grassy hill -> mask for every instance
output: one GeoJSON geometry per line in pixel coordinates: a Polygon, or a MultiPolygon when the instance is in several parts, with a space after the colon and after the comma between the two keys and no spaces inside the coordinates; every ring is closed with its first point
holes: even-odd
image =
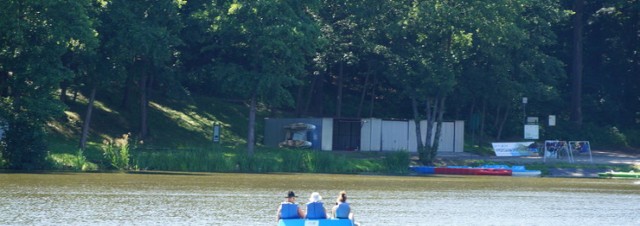
{"type": "MultiPolygon", "coordinates": [[[[112,140],[125,134],[130,133],[137,146],[147,149],[199,149],[212,147],[212,128],[215,122],[221,126],[221,147],[237,148],[247,144],[245,139],[248,129],[248,107],[240,101],[224,100],[216,98],[198,96],[190,98],[186,101],[178,101],[174,99],[158,98],[150,100],[148,115],[149,137],[141,142],[136,137],[140,123],[139,107],[133,98],[128,108],[120,107],[120,99],[108,96],[97,97],[91,123],[88,146],[85,154],[89,160],[99,160],[102,154],[100,147],[104,140],[112,140]]],[[[48,126],[48,139],[51,153],[64,153],[73,154],[77,152],[82,124],[82,119],[85,115],[88,99],[79,92],[75,98],[69,94],[68,108],[65,112],[65,116],[50,122],[48,126]]],[[[259,108],[256,132],[258,141],[261,140],[263,123],[262,119],[269,113],[259,108]]]]}
{"type": "MultiPolygon", "coordinates": [[[[87,98],[79,94],[74,98],[70,96],[65,116],[50,122],[48,126],[48,138],[50,154],[55,169],[98,170],[121,168],[113,164],[113,159],[105,157],[103,148],[109,146],[102,143],[106,140],[112,141],[130,132],[129,145],[133,145],[129,168],[147,170],[226,172],[301,172],[346,173],[380,172],[393,173],[406,173],[409,162],[409,152],[381,153],[342,153],[307,151],[268,148],[259,146],[254,156],[248,156],[245,149],[248,120],[248,106],[240,101],[198,96],[187,98],[179,98],[187,101],[163,98],[152,99],[148,113],[150,133],[149,138],[141,142],[136,137],[139,125],[139,108],[133,104],[126,108],[120,106],[120,99],[110,96],[97,97],[87,150],[81,154],[78,147],[82,123],[87,105],[87,98]],[[221,144],[213,144],[212,136],[214,123],[221,125],[221,144]]],[[[262,141],[264,121],[264,117],[283,117],[285,113],[269,111],[260,106],[257,113],[256,138],[259,145],[262,141]]]]}

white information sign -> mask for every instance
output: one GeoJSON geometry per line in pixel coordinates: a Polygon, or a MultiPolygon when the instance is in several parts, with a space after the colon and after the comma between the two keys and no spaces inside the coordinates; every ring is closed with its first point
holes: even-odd
{"type": "Polygon", "coordinates": [[[548,122],[549,126],[555,126],[556,124],[556,116],[554,115],[549,115],[549,117],[548,122]]]}
{"type": "Polygon", "coordinates": [[[524,128],[524,139],[530,139],[535,140],[539,139],[539,126],[537,125],[525,125],[524,128]]]}
{"type": "Polygon", "coordinates": [[[538,151],[537,148],[530,147],[534,142],[506,142],[502,143],[492,143],[493,148],[496,156],[526,156],[537,155],[538,151]]]}

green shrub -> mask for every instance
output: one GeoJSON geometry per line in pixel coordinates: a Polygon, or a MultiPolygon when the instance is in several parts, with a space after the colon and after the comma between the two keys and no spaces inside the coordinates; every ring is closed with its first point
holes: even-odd
{"type": "Polygon", "coordinates": [[[300,151],[296,150],[283,150],[278,153],[281,159],[281,161],[277,163],[282,165],[282,171],[285,172],[300,172],[304,171],[304,162],[305,152],[300,151]]]}
{"type": "Polygon", "coordinates": [[[45,138],[46,134],[42,125],[30,122],[29,119],[23,118],[14,120],[10,123],[4,135],[4,141],[1,155],[5,159],[7,168],[25,170],[37,170],[49,168],[49,161],[46,160],[47,156],[47,147],[45,138]]]}
{"type": "Polygon", "coordinates": [[[384,159],[384,165],[388,173],[407,173],[408,171],[408,167],[410,163],[410,155],[408,151],[393,151],[395,152],[391,152],[387,153],[384,159]]]}
{"type": "Polygon", "coordinates": [[[609,139],[614,147],[628,147],[629,145],[626,136],[616,127],[611,127],[607,129],[607,134],[609,139]]]}
{"type": "Polygon", "coordinates": [[[127,170],[131,168],[130,166],[129,139],[130,134],[123,134],[122,138],[117,138],[114,140],[104,140],[102,147],[105,159],[111,164],[111,166],[119,170],[127,170]]]}
{"type": "Polygon", "coordinates": [[[640,152],[640,130],[629,130],[624,132],[627,136],[629,146],[634,147],[636,151],[636,152],[640,152]]]}

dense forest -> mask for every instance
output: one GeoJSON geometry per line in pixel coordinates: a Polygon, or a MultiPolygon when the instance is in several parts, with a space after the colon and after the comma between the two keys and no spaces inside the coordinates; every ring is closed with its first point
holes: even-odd
{"type": "MultiPolygon", "coordinates": [[[[284,112],[293,117],[392,118],[427,120],[429,129],[444,120],[466,120],[469,143],[521,139],[525,116],[539,117],[544,126],[549,115],[557,116],[556,128],[541,131],[546,138],[599,140],[601,144],[622,147],[639,146],[640,135],[640,1],[569,0],[400,0],[252,0],[42,0],[38,1],[4,0],[0,11],[0,122],[3,126],[2,155],[10,168],[39,168],[47,152],[45,126],[61,116],[70,99],[79,93],[90,99],[82,116],[82,134],[78,137],[80,149],[85,147],[91,126],[93,106],[97,97],[118,98],[121,108],[137,113],[139,124],[134,132],[137,139],[144,140],[149,136],[148,115],[150,101],[169,98],[185,102],[194,96],[208,96],[246,103],[248,114],[247,152],[251,155],[255,145],[256,110],[263,109],[284,112]]],[[[434,156],[437,144],[419,144],[420,158],[428,162],[434,156]]]]}

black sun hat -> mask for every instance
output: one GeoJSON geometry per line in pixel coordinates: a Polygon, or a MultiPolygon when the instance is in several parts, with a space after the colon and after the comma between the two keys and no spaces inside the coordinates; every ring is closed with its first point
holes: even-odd
{"type": "Polygon", "coordinates": [[[287,198],[296,197],[297,199],[298,195],[297,197],[293,191],[288,191],[287,196],[284,198],[287,198]]]}

